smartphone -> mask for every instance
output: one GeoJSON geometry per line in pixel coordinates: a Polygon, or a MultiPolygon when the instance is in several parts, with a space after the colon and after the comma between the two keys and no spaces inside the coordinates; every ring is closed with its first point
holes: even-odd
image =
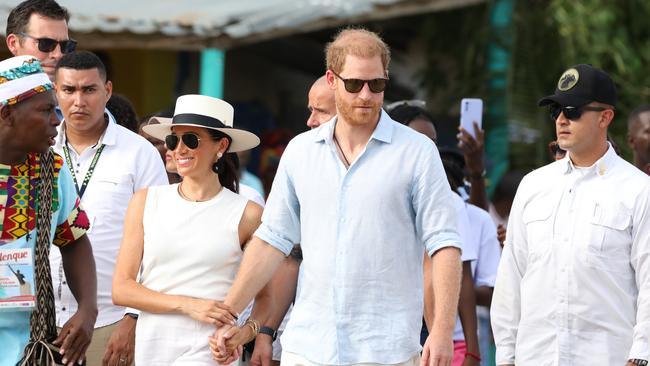
{"type": "Polygon", "coordinates": [[[461,100],[460,115],[460,126],[464,128],[469,134],[476,138],[473,123],[474,122],[478,123],[478,127],[482,129],[482,121],[483,103],[482,99],[474,98],[465,98],[461,100]]]}

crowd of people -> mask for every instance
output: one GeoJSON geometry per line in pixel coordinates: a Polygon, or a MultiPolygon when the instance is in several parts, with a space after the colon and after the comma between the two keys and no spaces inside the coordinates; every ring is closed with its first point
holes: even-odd
{"type": "Polygon", "coordinates": [[[6,43],[14,57],[0,62],[0,264],[10,270],[0,283],[0,366],[29,365],[340,365],[536,365],[649,365],[650,343],[650,106],[640,106],[628,116],[628,142],[634,153],[633,164],[624,161],[607,133],[616,116],[617,90],[609,74],[586,63],[569,67],[560,77],[553,94],[540,99],[538,106],[548,108],[557,138],[548,145],[554,162],[528,173],[511,171],[500,180],[490,201],[486,192],[483,130],[475,123],[473,132],[459,128],[457,147],[438,146],[437,124],[421,101],[400,101],[384,105],[391,51],[378,34],[362,29],[342,29],[325,48],[326,70],[307,93],[309,131],[299,134],[277,150],[281,156],[272,167],[272,186],[246,171],[250,150],[260,145],[260,137],[236,126],[234,107],[223,99],[188,94],[177,98],[173,116],[138,117],[128,99],[114,95],[105,65],[93,52],[79,51],[68,33],[69,12],[53,0],[25,0],[8,14],[6,43]],[[12,266],[16,251],[28,251],[34,265],[16,271],[12,266]],[[7,295],[14,286],[18,296],[7,295]]]}

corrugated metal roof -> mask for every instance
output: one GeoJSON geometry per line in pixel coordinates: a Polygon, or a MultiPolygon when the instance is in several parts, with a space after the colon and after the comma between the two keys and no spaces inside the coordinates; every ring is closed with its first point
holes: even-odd
{"type": "MultiPolygon", "coordinates": [[[[486,0],[181,0],[59,0],[71,13],[70,30],[78,39],[85,34],[102,34],[109,37],[114,34],[121,34],[120,40],[125,41],[129,36],[142,36],[184,39],[173,48],[183,48],[183,43],[188,49],[217,44],[225,48],[252,38],[269,38],[276,34],[296,33],[345,24],[352,20],[371,20],[398,15],[406,15],[421,11],[432,11],[475,4],[486,0]]],[[[21,0],[0,0],[0,14],[7,14],[21,0]]],[[[6,26],[6,15],[0,19],[0,28],[3,34],[6,26]]],[[[140,37],[144,42],[152,38],[140,37]]]]}

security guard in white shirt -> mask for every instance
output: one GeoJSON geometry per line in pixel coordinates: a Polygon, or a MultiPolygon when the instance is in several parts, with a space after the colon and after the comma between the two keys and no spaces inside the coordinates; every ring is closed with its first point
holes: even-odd
{"type": "Polygon", "coordinates": [[[512,207],[502,259],[499,267],[491,311],[493,329],[497,348],[497,365],[537,366],[554,365],[646,365],[649,355],[650,311],[650,178],[615,154],[607,139],[607,129],[615,115],[616,89],[612,80],[606,73],[589,65],[581,64],[566,70],[559,80],[555,94],[541,99],[539,106],[549,106],[551,117],[555,123],[558,144],[568,152],[565,158],[533,171],[524,178],[519,187],[512,207]]]}

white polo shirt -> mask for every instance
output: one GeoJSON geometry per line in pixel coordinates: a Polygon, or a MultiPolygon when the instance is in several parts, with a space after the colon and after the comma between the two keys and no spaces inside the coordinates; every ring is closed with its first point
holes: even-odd
{"type": "MultiPolygon", "coordinates": [[[[73,174],[79,187],[82,183],[99,147],[105,144],[81,201],[90,221],[90,229],[87,233],[92,245],[97,271],[97,296],[98,314],[95,327],[100,327],[112,324],[120,320],[124,314],[124,307],[113,305],[111,293],[113,273],[123,234],[123,223],[128,204],[134,192],[145,187],[168,184],[165,168],[158,152],[146,139],[119,125],[109,114],[109,123],[98,143],[79,154],[68,144],[73,174]]],[[[50,256],[56,311],[57,326],[61,327],[77,310],[76,300],[68,288],[61,264],[61,256],[59,250],[52,250],[50,256]]],[[[60,126],[54,150],[65,158],[63,147],[66,143],[65,130],[65,121],[60,126]]]]}

